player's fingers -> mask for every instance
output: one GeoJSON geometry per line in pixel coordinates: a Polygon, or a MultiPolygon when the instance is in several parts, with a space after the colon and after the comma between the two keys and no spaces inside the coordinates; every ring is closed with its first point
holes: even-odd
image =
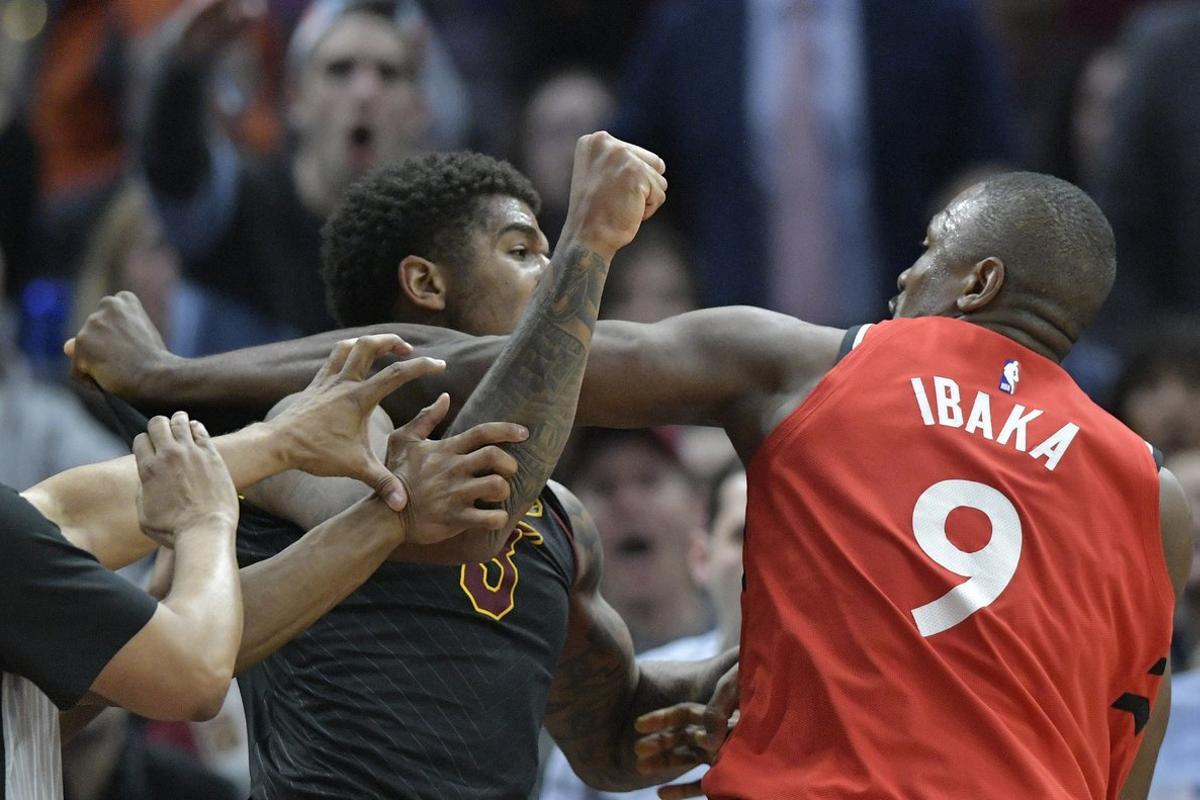
{"type": "Polygon", "coordinates": [[[189,416],[183,411],[176,411],[170,418],[170,427],[171,433],[175,441],[184,444],[193,444],[194,440],[192,436],[189,416]]]}
{"type": "Polygon", "coordinates": [[[137,467],[140,479],[144,480],[147,476],[147,460],[154,455],[154,448],[149,436],[145,433],[139,433],[134,439],[132,445],[132,450],[137,467]]]}
{"type": "Polygon", "coordinates": [[[700,781],[690,782],[692,783],[678,784],[672,784],[665,786],[659,788],[658,793],[660,800],[683,800],[687,798],[704,797],[702,786],[700,781]]]}
{"type": "Polygon", "coordinates": [[[650,776],[658,776],[667,779],[678,776],[684,770],[708,762],[707,754],[686,746],[681,746],[671,750],[659,752],[650,756],[637,758],[635,762],[635,768],[640,774],[650,776]]]}
{"type": "Polygon", "coordinates": [[[462,465],[465,475],[480,476],[492,474],[505,478],[511,478],[516,475],[519,467],[518,463],[513,455],[494,445],[489,445],[466,455],[463,460],[462,465]]]}
{"type": "Polygon", "coordinates": [[[323,382],[331,375],[335,375],[340,373],[355,343],[356,339],[345,339],[335,343],[329,355],[322,364],[313,380],[313,384],[323,382]]]}
{"type": "Polygon", "coordinates": [[[686,744],[691,744],[694,740],[695,734],[698,729],[690,726],[687,728],[666,730],[639,737],[634,743],[634,752],[638,758],[650,758],[660,753],[669,751],[686,744]]]}
{"type": "Polygon", "coordinates": [[[466,454],[491,444],[518,443],[526,440],[529,436],[529,430],[524,426],[516,423],[502,422],[490,422],[480,424],[445,440],[446,445],[454,452],[466,454]]]}
{"type": "Polygon", "coordinates": [[[681,703],[666,708],[648,712],[637,718],[634,727],[639,733],[648,734],[673,729],[682,729],[689,725],[703,725],[705,706],[698,703],[681,703]]]}
{"type": "Polygon", "coordinates": [[[150,419],[147,425],[147,433],[150,443],[153,447],[154,452],[174,441],[169,421],[163,416],[159,415],[150,419]]]}
{"type": "Polygon", "coordinates": [[[418,441],[428,438],[444,418],[450,407],[449,395],[443,392],[433,403],[423,409],[409,421],[389,435],[388,450],[390,456],[393,446],[405,441],[418,441]]]}
{"type": "Polygon", "coordinates": [[[393,353],[399,356],[409,355],[412,348],[398,336],[394,334],[373,334],[359,337],[354,343],[340,372],[343,380],[361,380],[366,377],[370,367],[379,357],[386,353],[393,353]]]}
{"type": "Polygon", "coordinates": [[[408,495],[401,480],[381,463],[372,453],[363,468],[354,476],[371,487],[391,510],[398,513],[404,510],[408,502],[408,495]]]}
{"type": "Polygon", "coordinates": [[[75,337],[71,337],[63,343],[63,349],[64,355],[69,359],[73,360],[74,358],[76,343],[75,337]]]}
{"type": "Polygon", "coordinates": [[[481,501],[489,503],[499,503],[507,500],[511,492],[510,486],[507,480],[497,475],[489,475],[469,480],[463,487],[463,496],[472,501],[481,501]]]}
{"type": "Polygon", "coordinates": [[[488,509],[464,508],[457,516],[456,524],[464,530],[482,530],[487,531],[498,530],[505,527],[508,523],[508,513],[502,509],[488,509]]]}
{"type": "Polygon", "coordinates": [[[646,163],[658,174],[664,174],[666,167],[665,161],[655,153],[632,143],[624,142],[625,146],[639,158],[646,163]]]}
{"type": "Polygon", "coordinates": [[[364,382],[360,390],[362,398],[372,406],[378,403],[401,386],[423,376],[444,371],[446,367],[446,362],[428,357],[420,357],[392,363],[364,382]]]}
{"type": "Polygon", "coordinates": [[[646,198],[645,207],[643,215],[643,221],[650,218],[665,202],[665,197],[667,188],[665,179],[661,176],[656,174],[650,174],[646,189],[646,198]]]}
{"type": "Polygon", "coordinates": [[[704,725],[708,734],[701,745],[713,752],[719,748],[728,732],[731,719],[737,710],[740,698],[739,668],[736,662],[718,682],[710,701],[704,712],[704,725]]]}
{"type": "Polygon", "coordinates": [[[203,423],[197,420],[191,420],[190,425],[193,440],[200,446],[205,447],[211,445],[211,437],[203,423]]]}

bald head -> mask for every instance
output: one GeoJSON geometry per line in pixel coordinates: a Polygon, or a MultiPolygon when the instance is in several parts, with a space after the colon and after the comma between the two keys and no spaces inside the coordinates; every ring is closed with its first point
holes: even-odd
{"type": "Polygon", "coordinates": [[[1075,340],[1096,315],[1112,287],[1115,276],[1115,248],[1112,230],[1100,209],[1081,189],[1066,181],[1039,173],[1017,172],[994,176],[967,189],[950,204],[945,213],[952,219],[953,234],[946,242],[963,262],[975,263],[992,256],[1004,263],[1005,277],[1002,303],[1007,307],[1033,313],[1075,340]]]}

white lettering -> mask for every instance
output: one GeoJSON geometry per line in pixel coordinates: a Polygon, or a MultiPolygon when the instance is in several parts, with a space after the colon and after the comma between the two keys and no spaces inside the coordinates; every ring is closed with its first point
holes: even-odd
{"type": "Polygon", "coordinates": [[[926,426],[931,426],[935,424],[928,398],[923,383],[919,377],[913,377],[911,381],[915,396],[921,415],[923,421],[926,426]]]}
{"type": "Polygon", "coordinates": [[[986,439],[993,440],[993,435],[990,404],[990,398],[988,394],[982,391],[978,391],[968,420],[964,430],[969,433],[979,430],[986,439]]]}
{"type": "Polygon", "coordinates": [[[1029,455],[1034,458],[1046,457],[1045,467],[1048,471],[1053,471],[1079,431],[1079,427],[1073,423],[1067,423],[1035,448],[1029,455]]]}
{"type": "Polygon", "coordinates": [[[964,412],[962,390],[956,381],[948,377],[931,376],[933,400],[927,378],[912,377],[910,381],[918,409],[924,426],[938,425],[959,429],[1030,455],[1049,471],[1054,471],[1081,429],[1077,424],[1068,422],[1047,438],[1042,439],[1042,430],[1029,431],[1030,423],[1043,416],[1045,411],[1014,403],[998,433],[994,434],[994,413],[1002,415],[1010,400],[1005,396],[977,390],[964,421],[964,412]],[[1027,450],[1031,435],[1036,444],[1032,451],[1027,450]],[[1000,408],[993,411],[992,404],[1003,400],[1000,408]]]}
{"type": "Polygon", "coordinates": [[[1015,448],[1021,452],[1026,452],[1027,424],[1043,414],[1043,410],[1033,409],[1027,414],[1022,414],[1027,409],[1021,404],[1015,404],[1009,417],[1002,428],[996,440],[999,444],[1007,444],[1012,435],[1016,434],[1015,448]]]}
{"type": "Polygon", "coordinates": [[[960,391],[958,385],[951,379],[935,376],[933,380],[934,384],[935,397],[937,402],[938,424],[944,426],[959,428],[963,423],[962,411],[960,405],[960,391]]]}

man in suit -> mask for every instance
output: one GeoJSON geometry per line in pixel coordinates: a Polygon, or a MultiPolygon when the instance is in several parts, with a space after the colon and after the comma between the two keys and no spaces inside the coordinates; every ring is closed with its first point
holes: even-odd
{"type": "Polygon", "coordinates": [[[878,314],[893,288],[896,270],[916,257],[920,243],[912,239],[947,184],[975,166],[1014,160],[1016,148],[996,53],[972,0],[937,0],[916,4],[871,0],[669,0],[652,10],[632,51],[621,90],[615,133],[663,154],[673,166],[672,190],[696,253],[696,266],[704,304],[765,304],[816,322],[847,323],[878,314]],[[833,241],[839,254],[834,270],[833,241]]]}

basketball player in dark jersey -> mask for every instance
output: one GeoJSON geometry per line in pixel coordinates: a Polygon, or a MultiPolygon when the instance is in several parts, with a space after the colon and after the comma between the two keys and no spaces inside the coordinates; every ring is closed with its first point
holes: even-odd
{"type": "MultiPolygon", "coordinates": [[[[488,543],[475,533],[438,549],[403,545],[360,589],[254,670],[240,676],[249,720],[253,789],[255,798],[511,798],[527,796],[536,775],[538,733],[543,720],[589,781],[615,789],[655,782],[632,769],[633,718],[670,700],[705,699],[734,659],[732,652],[701,667],[664,664],[638,668],[626,626],[598,593],[602,564],[597,531],[575,497],[558,484],[543,488],[569,432],[608,262],[660,201],[665,182],[645,164],[661,165],[657,158],[598,133],[581,141],[577,152],[570,214],[553,261],[534,214],[539,201],[528,181],[509,166],[475,154],[432,155],[383,170],[355,185],[326,227],[326,275],[333,306],[347,323],[402,319],[457,328],[473,335],[515,332],[509,354],[499,359],[457,415],[449,435],[486,418],[522,423],[531,431],[527,446],[507,448],[521,465],[505,505],[513,519],[488,543]]],[[[247,494],[263,509],[245,508],[239,528],[239,553],[244,563],[255,563],[288,547],[302,529],[318,523],[356,498],[361,490],[291,474],[247,494]]],[[[121,296],[107,306],[137,302],[121,296]]]]}
{"type": "MultiPolygon", "coordinates": [[[[712,797],[1146,797],[1169,708],[1168,646],[1172,600],[1187,576],[1191,552],[1187,500],[1170,471],[1157,469],[1146,445],[1089,404],[1058,365],[1107,297],[1116,270],[1111,230],[1095,205],[1078,188],[1046,176],[1018,173],[991,178],[961,194],[929,224],[925,254],[900,276],[893,321],[849,334],[753,308],[710,309],[651,325],[599,324],[578,407],[577,423],[619,426],[703,421],[725,427],[748,468],[749,494],[741,674],[741,719],[703,785],[712,797]],[[948,539],[945,516],[962,505],[984,513],[993,528],[966,548],[948,539]],[[940,464],[970,471],[899,499],[898,486],[940,464]],[[821,453],[803,451],[806,439],[823,444],[821,453]]],[[[106,357],[99,380],[148,399],[192,384],[198,371],[223,377],[187,398],[199,403],[235,390],[246,404],[269,404],[310,374],[323,337],[183,363],[128,336],[109,337],[89,345],[131,351],[161,367],[140,378],[106,357]]],[[[400,325],[392,329],[452,363],[442,387],[461,392],[478,380],[500,343],[400,325]]],[[[668,774],[689,766],[704,716],[695,706],[652,717],[642,766],[668,774]]],[[[403,414],[425,399],[416,392],[391,397],[390,413],[403,414]]],[[[599,733],[620,714],[600,714],[590,722],[599,733]]]]}

